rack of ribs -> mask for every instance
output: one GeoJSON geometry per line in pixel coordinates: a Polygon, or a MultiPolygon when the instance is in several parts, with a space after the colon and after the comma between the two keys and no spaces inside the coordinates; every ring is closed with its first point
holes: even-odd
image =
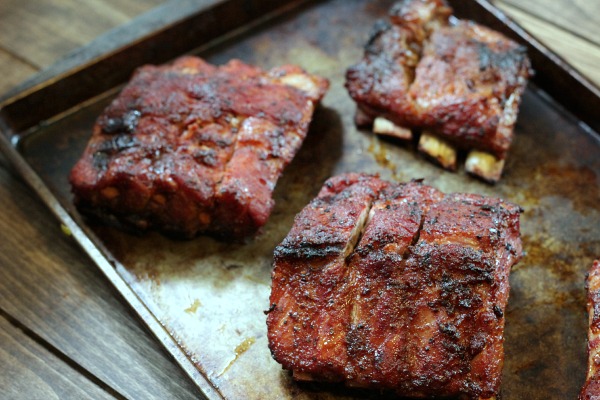
{"type": "Polygon", "coordinates": [[[253,234],[266,223],[273,206],[272,191],[284,167],[288,165],[299,149],[307,133],[314,109],[328,88],[328,80],[307,73],[297,66],[286,65],[266,71],[234,59],[220,68],[195,57],[184,56],[165,66],[146,66],[139,68],[124,89],[99,117],[94,127],[92,136],[81,158],[71,171],[70,178],[75,204],[83,213],[138,230],[153,228],[181,237],[191,237],[203,233],[239,240],[253,234]]]}
{"type": "Polygon", "coordinates": [[[470,173],[489,182],[495,182],[500,179],[512,138],[521,97],[531,72],[530,64],[524,48],[497,32],[473,22],[451,18],[452,9],[442,0],[404,0],[394,4],[389,13],[389,21],[378,21],[365,48],[364,58],[346,71],[346,86],[350,95],[357,102],[356,123],[360,126],[371,126],[374,133],[407,140],[413,138],[413,131],[420,132],[418,149],[447,170],[457,170],[459,150],[467,151],[465,169],[470,173]]]}
{"type": "Polygon", "coordinates": [[[329,179],[316,197],[296,217],[290,232],[275,250],[270,307],[267,313],[268,341],[273,358],[285,369],[292,371],[294,379],[345,383],[349,386],[389,391],[408,397],[454,396],[470,399],[494,399],[499,389],[503,359],[504,314],[509,292],[509,271],[521,256],[519,225],[520,207],[502,200],[471,194],[445,194],[417,181],[401,184],[387,182],[376,177],[362,174],[346,174],[329,179]]]}
{"type": "Polygon", "coordinates": [[[600,260],[595,260],[592,265],[588,274],[586,282],[587,296],[587,307],[589,318],[588,343],[588,370],[586,380],[579,396],[579,400],[591,400],[600,399],[600,298],[600,260]]]}

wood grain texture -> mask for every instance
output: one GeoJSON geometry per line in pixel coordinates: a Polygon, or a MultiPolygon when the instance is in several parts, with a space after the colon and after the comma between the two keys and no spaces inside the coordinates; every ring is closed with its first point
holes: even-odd
{"type": "MultiPolygon", "coordinates": [[[[151,336],[145,331],[90,261],[61,231],[60,226],[43,205],[34,198],[30,191],[4,169],[0,168],[0,223],[2,229],[0,236],[0,309],[13,316],[17,316],[23,324],[116,391],[129,398],[158,399],[172,398],[197,398],[199,393],[151,336]]],[[[8,352],[6,341],[0,341],[0,348],[8,352]]]]}
{"type": "Polygon", "coordinates": [[[496,1],[495,4],[503,11],[548,47],[565,59],[580,72],[598,86],[600,86],[600,41],[599,37],[600,15],[600,1],[594,0],[573,2],[581,7],[565,7],[563,1],[539,1],[530,0],[518,3],[519,7],[514,6],[512,1],[496,1]],[[555,11],[553,21],[556,25],[550,23],[544,18],[552,18],[550,9],[555,11]],[[579,28],[574,28],[580,24],[587,27],[585,31],[579,28]],[[559,10],[561,2],[564,13],[559,10]]]}
{"type": "Polygon", "coordinates": [[[23,80],[37,71],[35,67],[15,57],[15,56],[0,49],[0,78],[0,95],[13,87],[19,82],[23,80]]]}
{"type": "Polygon", "coordinates": [[[581,0],[559,1],[554,0],[550,1],[546,0],[495,0],[496,5],[502,8],[510,6],[513,9],[517,9],[544,21],[545,25],[555,26],[563,30],[600,46],[600,35],[594,35],[600,25],[600,2],[597,0],[581,0]]]}
{"type": "MultiPolygon", "coordinates": [[[[165,1],[162,0],[124,1],[112,0],[108,1],[96,0],[2,0],[0,4],[0,48],[29,65],[41,69],[46,67],[60,59],[69,52],[89,42],[94,38],[112,28],[125,23],[135,16],[165,1]]],[[[4,80],[0,89],[8,89],[24,79],[23,70],[17,64],[14,68],[18,75],[4,80]]],[[[0,58],[0,65],[4,64],[0,58]]]]}
{"type": "Polygon", "coordinates": [[[11,325],[5,318],[0,317],[0,343],[4,344],[0,348],[0,388],[2,399],[62,399],[69,398],[76,399],[110,399],[114,397],[84,377],[81,373],[70,368],[60,359],[43,347],[38,344],[16,327],[11,325]]]}

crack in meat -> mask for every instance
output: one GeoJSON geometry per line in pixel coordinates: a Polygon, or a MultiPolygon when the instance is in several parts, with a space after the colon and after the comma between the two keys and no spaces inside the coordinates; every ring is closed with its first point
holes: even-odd
{"type": "Polygon", "coordinates": [[[330,179],[318,195],[296,218],[290,233],[275,250],[271,297],[267,320],[269,345],[274,358],[286,369],[293,371],[294,379],[343,382],[347,385],[396,391],[399,395],[412,397],[459,396],[466,398],[491,398],[498,392],[503,358],[504,311],[508,297],[508,275],[511,267],[522,256],[519,234],[519,207],[501,200],[466,194],[444,194],[419,182],[395,184],[362,174],[347,174],[330,179]],[[355,232],[366,211],[370,215],[359,234],[355,232]],[[356,246],[346,245],[359,236],[356,246]],[[350,255],[343,254],[349,247],[354,247],[350,255]]]}
{"type": "Polygon", "coordinates": [[[70,179],[77,207],[84,213],[143,230],[153,228],[184,237],[192,237],[201,232],[232,239],[241,239],[254,233],[265,224],[273,206],[272,191],[284,167],[291,161],[303,142],[315,107],[327,90],[328,82],[324,79],[307,73],[298,67],[289,65],[265,71],[237,60],[218,67],[195,57],[181,57],[169,65],[140,67],[120,94],[98,118],[92,137],[82,157],[71,172],[70,179]]]}

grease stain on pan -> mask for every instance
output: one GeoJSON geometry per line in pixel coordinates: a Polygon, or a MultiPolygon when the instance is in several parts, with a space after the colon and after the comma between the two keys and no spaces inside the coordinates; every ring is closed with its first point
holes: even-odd
{"type": "Polygon", "coordinates": [[[377,137],[373,137],[368,148],[368,152],[372,155],[377,163],[384,168],[390,170],[392,174],[396,179],[397,176],[397,165],[392,161],[392,157],[390,153],[386,147],[381,145],[377,137]]]}
{"type": "Polygon", "coordinates": [[[235,354],[234,358],[230,361],[227,365],[217,376],[221,376],[227,372],[243,353],[244,353],[255,343],[256,339],[253,337],[249,337],[243,341],[236,347],[234,352],[235,354]]]}
{"type": "Polygon", "coordinates": [[[519,203],[526,208],[533,208],[539,206],[542,199],[549,196],[558,196],[569,198],[572,202],[574,210],[582,214],[588,214],[593,210],[597,210],[600,199],[600,193],[599,178],[594,170],[585,165],[579,166],[561,163],[554,161],[548,161],[536,166],[532,171],[531,175],[523,185],[528,187],[528,191],[523,191],[524,197],[519,199],[519,203]]]}
{"type": "Polygon", "coordinates": [[[199,299],[195,299],[191,305],[188,308],[184,309],[185,312],[190,314],[194,314],[197,312],[198,308],[202,306],[202,305],[199,299]]]}

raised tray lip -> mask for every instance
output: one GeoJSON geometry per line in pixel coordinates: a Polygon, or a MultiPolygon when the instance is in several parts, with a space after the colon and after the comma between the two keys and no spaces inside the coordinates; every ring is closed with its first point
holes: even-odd
{"type": "MultiPolygon", "coordinates": [[[[112,66],[115,57],[126,55],[132,49],[144,49],[158,36],[167,37],[194,19],[210,17],[224,10],[242,6],[243,0],[208,0],[199,5],[195,0],[183,0],[178,2],[168,2],[99,37],[89,44],[75,51],[62,60],[35,75],[0,98],[0,148],[18,175],[29,185],[101,271],[144,324],[205,396],[210,399],[223,398],[207,377],[202,374],[172,336],[119,274],[115,267],[118,262],[109,253],[98,238],[73,209],[64,207],[19,151],[19,137],[37,127],[81,107],[124,83],[137,66],[150,62],[165,62],[179,55],[204,47],[208,47],[224,37],[229,37],[280,14],[304,4],[321,2],[327,0],[255,0],[250,2],[256,7],[255,14],[249,16],[244,25],[222,31],[201,44],[184,49],[176,47],[162,55],[158,61],[156,56],[144,56],[131,60],[121,73],[113,77],[90,96],[74,99],[70,102],[57,104],[40,118],[24,122],[18,118],[24,109],[31,109],[30,101],[39,102],[39,97],[56,90],[66,79],[74,79],[99,66],[112,66]],[[106,42],[114,44],[106,48],[106,42]]],[[[466,13],[479,12],[477,20],[503,33],[526,46],[536,73],[532,81],[578,119],[579,124],[598,135],[600,131],[600,118],[594,111],[600,109],[600,89],[567,62],[536,39],[487,0],[476,0],[469,2],[449,0],[461,18],[466,13]],[[569,95],[565,95],[564,87],[569,87],[569,95]]],[[[474,19],[472,15],[465,18],[474,19]]]]}

